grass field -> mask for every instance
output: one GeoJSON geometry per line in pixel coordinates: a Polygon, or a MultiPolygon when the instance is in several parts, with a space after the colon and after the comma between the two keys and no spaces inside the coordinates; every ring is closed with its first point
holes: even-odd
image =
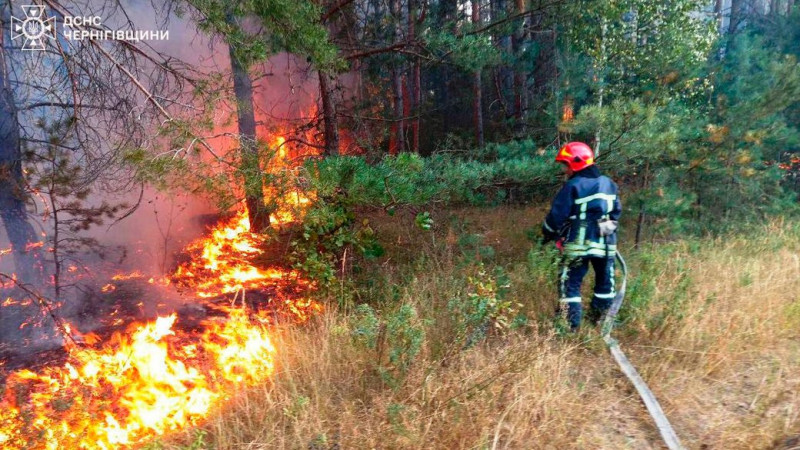
{"type": "MultiPolygon", "coordinates": [[[[426,232],[378,217],[371,220],[387,248],[386,256],[349,270],[357,283],[343,283],[331,294],[326,312],[307,325],[276,329],[277,362],[274,377],[259,388],[241,392],[197,430],[190,430],[159,446],[234,449],[301,448],[457,448],[638,449],[663,448],[656,429],[632,387],[613,362],[595,328],[585,327],[578,335],[564,336],[555,331],[552,320],[555,298],[555,252],[536,248],[524,231],[541,223],[542,208],[454,209],[437,214],[435,231],[426,232]]],[[[753,229],[749,235],[644,244],[637,252],[631,249],[628,229],[621,246],[631,269],[626,300],[615,336],[658,398],[685,447],[696,449],[796,448],[800,431],[800,224],[775,222],[753,229]]],[[[586,299],[590,293],[590,280],[585,281],[586,299]]]]}

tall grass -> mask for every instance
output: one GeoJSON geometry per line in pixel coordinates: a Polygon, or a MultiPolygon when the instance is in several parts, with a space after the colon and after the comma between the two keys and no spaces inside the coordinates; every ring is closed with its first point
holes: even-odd
{"type": "MultiPolygon", "coordinates": [[[[377,230],[389,245],[387,258],[362,268],[360,289],[341,288],[346,300],[332,298],[328,310],[309,325],[276,329],[277,367],[274,376],[260,388],[242,391],[204,424],[200,447],[228,449],[295,448],[325,449],[338,448],[662,448],[656,430],[635,393],[607,353],[595,329],[588,327],[575,336],[559,336],[553,328],[555,254],[538,249],[525,239],[525,228],[540,223],[542,212],[529,208],[450,211],[458,220],[440,216],[435,234],[414,233],[404,226],[386,225],[377,230]],[[365,320],[364,309],[351,308],[354,303],[370,303],[376,321],[365,320]],[[422,335],[421,345],[414,353],[408,341],[422,335]],[[399,351],[408,363],[402,366],[391,356],[399,351]],[[414,314],[398,316],[401,306],[414,314]]],[[[778,448],[800,428],[800,225],[777,221],[753,230],[752,234],[658,244],[627,254],[631,269],[628,296],[616,336],[659,399],[684,444],[691,449],[778,448]]],[[[186,446],[197,431],[191,430],[167,446],[186,446]]]]}

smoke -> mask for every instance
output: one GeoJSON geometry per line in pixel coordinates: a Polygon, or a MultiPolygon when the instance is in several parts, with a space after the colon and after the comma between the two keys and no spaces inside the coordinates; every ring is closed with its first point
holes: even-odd
{"type": "MultiPolygon", "coordinates": [[[[84,234],[108,246],[133,246],[129,257],[132,264],[144,264],[141,268],[153,273],[168,268],[165,258],[189,238],[198,236],[203,230],[197,218],[213,213],[216,207],[204,198],[195,198],[188,194],[159,192],[151,186],[140,187],[134,184],[114,185],[114,180],[104,180],[93,187],[93,196],[86,200],[87,204],[100,204],[104,201],[113,204],[139,205],[135,211],[109,228],[107,223],[84,234]]],[[[221,73],[229,79],[230,65],[227,44],[220,39],[198,31],[191,12],[180,17],[170,8],[172,3],[155,4],[147,1],[137,0],[110,3],[98,0],[69,3],[69,13],[75,16],[100,16],[104,26],[114,29],[160,30],[169,32],[169,39],[141,42],[143,49],[183,62],[197,72],[207,74],[221,73]]],[[[259,137],[270,142],[276,128],[285,129],[287,124],[298,124],[312,121],[318,94],[317,72],[301,58],[281,52],[253,68],[254,101],[259,137]]],[[[220,155],[238,144],[232,136],[236,131],[234,100],[227,95],[214,105],[215,123],[209,142],[220,155]]],[[[51,224],[41,218],[47,209],[46,200],[33,198],[32,217],[40,230],[49,235],[53,232],[51,224]]],[[[10,258],[0,258],[0,271],[14,272],[10,258]]],[[[5,233],[0,232],[0,250],[10,245],[5,233]]],[[[138,98],[134,101],[143,104],[147,99],[138,98]]],[[[32,73],[20,73],[21,79],[32,73]]],[[[145,66],[137,69],[144,72],[149,68],[145,66]]]]}
{"type": "MultiPolygon", "coordinates": [[[[146,317],[165,309],[175,309],[183,301],[173,289],[152,285],[146,291],[126,293],[130,300],[129,309],[119,310],[121,306],[103,303],[97,294],[114,273],[139,271],[145,278],[169,275],[185,245],[201,235],[220,211],[210,200],[191,193],[158,191],[154,186],[131,184],[122,172],[116,185],[113,175],[93,184],[92,194],[83,201],[88,205],[125,204],[129,207],[121,218],[104,220],[103,224],[77,233],[80,237],[96,240],[99,246],[70,255],[61,269],[62,291],[56,314],[71,321],[84,331],[97,328],[99,318],[114,313],[134,319],[146,317]]],[[[139,0],[117,2],[91,1],[69,3],[70,13],[75,16],[99,16],[110,29],[168,30],[169,40],[141,42],[144,49],[181,61],[200,74],[222,73],[226,79],[230,79],[230,63],[227,46],[222,40],[199,32],[190,14],[180,17],[168,8],[169,2],[159,5],[139,0]]],[[[303,59],[282,52],[253,68],[254,101],[259,137],[269,142],[276,130],[311,121],[316,110],[318,87],[317,72],[303,59]]],[[[220,136],[207,140],[221,155],[238,144],[230,134],[236,133],[235,101],[227,95],[214,106],[214,128],[210,135],[220,136]]],[[[51,276],[54,272],[51,254],[47,252],[54,235],[52,216],[47,214],[51,207],[46,198],[32,196],[29,205],[30,220],[37,232],[45,236],[45,253],[50,262],[46,270],[51,276]]],[[[38,328],[25,339],[53,346],[61,342],[43,338],[52,335],[52,323],[45,317],[38,328]]],[[[0,272],[11,273],[17,271],[9,254],[0,257],[0,272]]],[[[54,298],[52,279],[35,289],[46,297],[54,298]]],[[[145,74],[154,67],[140,64],[127,67],[135,74],[145,74]]],[[[130,101],[138,109],[143,109],[148,100],[140,93],[130,101]]],[[[127,130],[108,130],[108,148],[114,148],[113,137],[123,135],[127,130]]],[[[0,250],[11,247],[5,230],[0,230],[0,250]]],[[[20,296],[19,292],[3,288],[3,294],[20,296]]],[[[26,68],[17,76],[21,79],[33,73],[26,68]]],[[[15,316],[0,309],[0,319],[15,316]]],[[[40,65],[35,68],[40,73],[44,68],[40,65]]],[[[136,136],[145,141],[149,136],[136,136]]]]}

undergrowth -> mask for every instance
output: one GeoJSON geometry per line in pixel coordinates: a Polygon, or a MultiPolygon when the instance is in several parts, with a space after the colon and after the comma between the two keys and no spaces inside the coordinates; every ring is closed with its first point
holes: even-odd
{"type": "MultiPolygon", "coordinates": [[[[328,310],[309,324],[275,329],[276,373],[260,387],[241,392],[202,426],[203,436],[190,430],[164,447],[197,448],[198,438],[208,448],[661,448],[658,433],[642,404],[607,353],[596,328],[584,327],[578,335],[558,336],[553,327],[558,252],[530,241],[527,230],[541,222],[541,208],[455,209],[433,215],[434,228],[429,231],[374,219],[374,231],[385,244],[385,257],[362,260],[347,274],[353,282],[327,294],[328,310]]],[[[777,220],[742,234],[643,245],[637,252],[622,246],[630,267],[627,295],[615,336],[657,396],[683,443],[689,448],[780,448],[781,443],[800,432],[800,344],[800,224],[777,220]]],[[[584,300],[590,298],[591,275],[585,282],[584,300]]]]}

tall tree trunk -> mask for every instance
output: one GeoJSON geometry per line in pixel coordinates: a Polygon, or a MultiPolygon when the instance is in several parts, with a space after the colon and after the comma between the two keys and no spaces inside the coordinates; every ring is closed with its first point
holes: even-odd
{"type": "MultiPolygon", "coordinates": [[[[646,216],[646,212],[645,208],[646,202],[643,202],[640,206],[640,208],[637,219],[637,224],[635,233],[634,248],[638,250],[641,240],[642,233],[644,229],[644,225],[646,216]]],[[[649,186],[650,165],[647,161],[642,179],[642,190],[646,190],[649,186]]]]}
{"type": "MultiPolygon", "coordinates": [[[[15,102],[10,85],[8,60],[6,52],[11,51],[4,45],[7,37],[4,31],[0,36],[0,88],[2,92],[0,96],[0,214],[10,242],[17,276],[20,281],[27,283],[38,284],[43,281],[41,253],[35,245],[38,241],[35,230],[28,220],[25,204],[26,194],[24,177],[22,170],[22,158],[20,144],[20,133],[15,102]]],[[[3,13],[3,22],[8,23],[6,18],[11,13],[4,6],[3,13]]]]}
{"type": "MultiPolygon", "coordinates": [[[[473,73],[473,122],[477,146],[480,148],[484,146],[484,132],[482,108],[482,87],[481,80],[482,71],[479,69],[473,73]]],[[[480,0],[472,0],[472,20],[473,24],[476,28],[481,24],[480,7],[480,0]]]]}
{"type": "Polygon", "coordinates": [[[724,17],[722,11],[724,0],[715,0],[714,9],[714,16],[717,22],[717,30],[720,35],[724,33],[723,25],[724,23],[724,17]]]}
{"type": "MultiPolygon", "coordinates": [[[[605,73],[607,60],[606,53],[606,45],[607,23],[605,16],[602,20],[601,31],[600,54],[600,62],[597,63],[598,69],[597,81],[599,86],[598,89],[599,93],[598,100],[598,108],[602,110],[604,100],[605,88],[605,73]]],[[[601,133],[601,129],[598,125],[595,135],[594,157],[598,158],[600,155],[601,133]]]]}
{"type": "MultiPolygon", "coordinates": [[[[437,112],[438,117],[441,122],[441,132],[444,136],[451,132],[453,124],[458,122],[453,117],[456,113],[453,109],[454,98],[458,99],[458,95],[451,94],[452,85],[455,77],[453,76],[454,70],[452,66],[448,64],[445,64],[432,67],[434,75],[435,108],[437,112]]],[[[436,15],[435,25],[437,29],[450,33],[455,34],[456,30],[456,24],[459,8],[457,0],[439,0],[436,15]]],[[[425,148],[422,152],[427,155],[431,149],[425,148]]]]}
{"type": "MultiPolygon", "coordinates": [[[[412,66],[410,80],[411,87],[410,104],[410,112],[413,117],[411,120],[411,146],[410,150],[415,153],[419,153],[419,136],[420,128],[419,109],[421,101],[421,95],[420,58],[415,56],[412,66]]],[[[415,43],[416,37],[416,23],[418,19],[417,0],[408,0],[408,32],[409,40],[415,43]]]]}
{"type": "Polygon", "coordinates": [[[547,110],[552,104],[555,96],[556,74],[557,76],[555,53],[555,27],[550,19],[550,11],[531,12],[530,37],[530,45],[537,49],[536,63],[532,72],[532,88],[528,95],[529,109],[534,111],[547,110]]]}
{"type": "MultiPolygon", "coordinates": [[[[20,132],[16,107],[9,79],[10,70],[7,52],[12,51],[4,45],[8,37],[5,33],[6,25],[0,33],[0,215],[11,245],[17,280],[38,288],[43,285],[44,278],[41,251],[32,245],[39,242],[33,226],[29,223],[24,201],[26,196],[25,185],[22,169],[22,158],[20,144],[20,132]]],[[[29,305],[13,304],[0,308],[0,342],[11,344],[12,351],[27,338],[33,327],[21,327],[24,322],[38,313],[36,302],[29,305]]],[[[10,21],[10,2],[2,6],[2,24],[7,25],[10,21]]]]}
{"type": "Polygon", "coordinates": [[[332,77],[327,73],[323,71],[318,71],[320,90],[322,100],[324,124],[325,148],[325,152],[326,156],[337,156],[339,153],[339,136],[338,123],[334,93],[332,82],[332,77]]]}
{"type": "Polygon", "coordinates": [[[416,57],[413,67],[413,78],[412,103],[413,107],[412,110],[413,114],[412,125],[412,151],[419,154],[420,136],[420,120],[421,90],[421,67],[420,58],[416,57]]]}
{"type": "MultiPolygon", "coordinates": [[[[402,63],[398,55],[395,55],[395,61],[393,62],[391,75],[392,81],[393,100],[394,120],[393,124],[394,144],[390,146],[390,153],[396,154],[405,150],[405,124],[403,119],[404,115],[404,100],[403,96],[402,63]]],[[[400,0],[390,0],[390,7],[392,18],[395,22],[392,31],[392,43],[398,43],[401,37],[401,31],[402,13],[400,5],[400,0]]]]}
{"type": "MultiPolygon", "coordinates": [[[[495,74],[495,85],[497,98],[503,110],[504,115],[504,119],[509,119],[512,113],[508,105],[513,101],[513,68],[510,64],[501,66],[495,74]]],[[[512,37],[505,31],[501,31],[502,34],[496,37],[497,45],[501,51],[507,55],[512,55],[512,37]]],[[[506,0],[497,0],[492,3],[494,9],[492,15],[493,21],[509,13],[506,0]]]]}
{"type": "Polygon", "coordinates": [[[737,30],[740,28],[741,24],[744,19],[744,14],[745,0],[731,0],[730,16],[730,20],[728,28],[728,32],[731,38],[735,35],[737,30]]]}
{"type": "MultiPolygon", "coordinates": [[[[250,227],[253,232],[262,232],[270,226],[270,208],[266,207],[263,189],[263,179],[260,160],[256,143],[256,128],[253,104],[252,82],[248,72],[248,68],[244,66],[236,54],[234,47],[229,44],[229,53],[233,75],[234,91],[237,107],[237,117],[240,147],[242,155],[240,168],[243,179],[246,204],[248,209],[250,227]]],[[[228,13],[227,18],[228,22],[232,24],[236,21],[232,14],[228,13]]]]}
{"type": "MultiPolygon", "coordinates": [[[[515,133],[518,134],[522,131],[524,115],[524,111],[526,108],[526,85],[525,80],[526,76],[523,70],[518,67],[515,71],[513,80],[514,88],[514,95],[515,133]]],[[[524,19],[521,18],[512,37],[512,48],[517,61],[521,58],[525,43],[524,19]]],[[[526,9],[526,0],[515,0],[517,14],[523,14],[526,9]]]]}

